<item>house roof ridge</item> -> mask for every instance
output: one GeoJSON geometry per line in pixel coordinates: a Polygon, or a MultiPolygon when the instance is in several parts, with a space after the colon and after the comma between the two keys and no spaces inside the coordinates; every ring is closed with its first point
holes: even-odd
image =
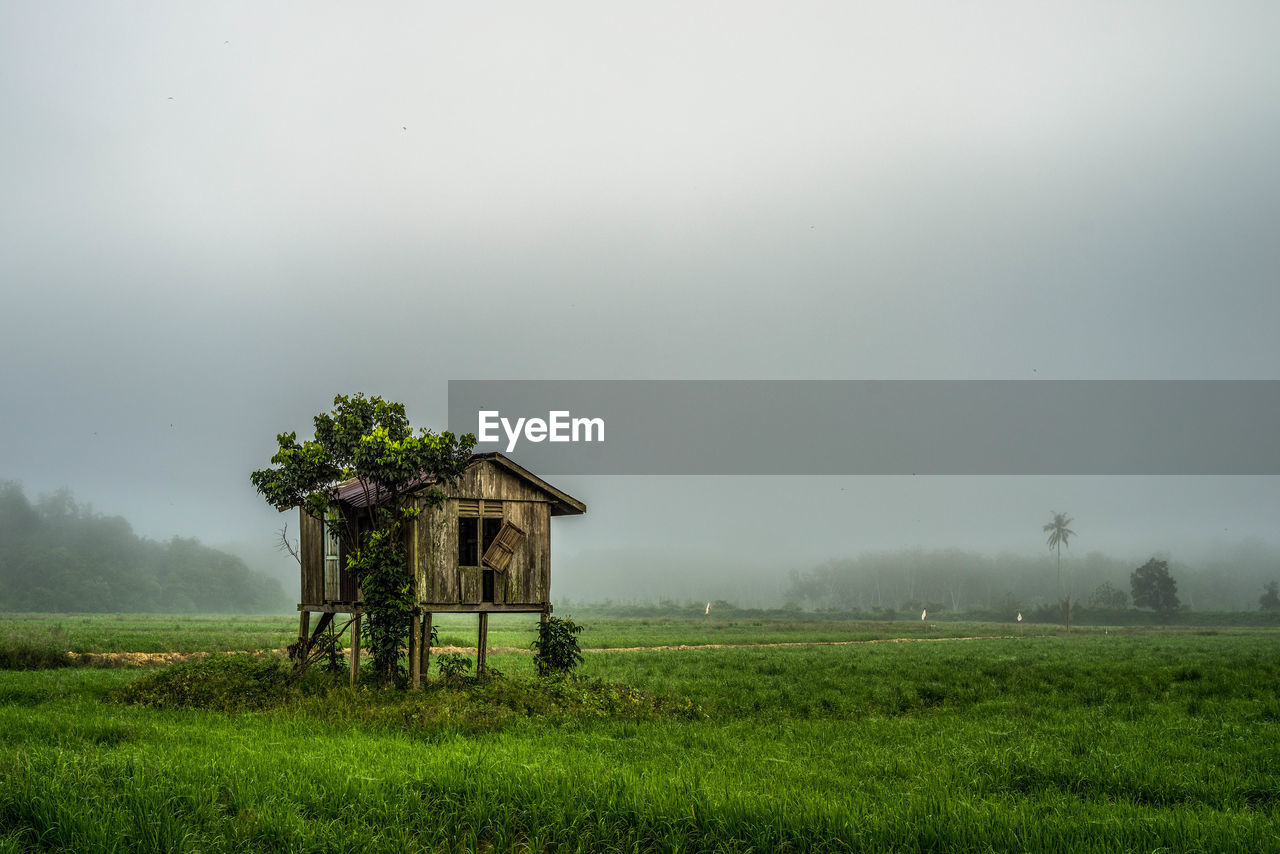
{"type": "MultiPolygon", "coordinates": [[[[578,515],[586,512],[586,504],[557,488],[501,453],[494,451],[474,454],[468,460],[468,466],[481,461],[489,461],[505,469],[554,498],[552,515],[578,515]]],[[[373,501],[381,500],[378,492],[382,489],[381,484],[357,477],[338,483],[335,488],[337,500],[358,507],[367,506],[369,497],[366,491],[367,486],[371,487],[373,501]]],[[[434,475],[421,475],[419,480],[411,485],[409,492],[415,492],[430,486],[437,481],[434,475]]]]}

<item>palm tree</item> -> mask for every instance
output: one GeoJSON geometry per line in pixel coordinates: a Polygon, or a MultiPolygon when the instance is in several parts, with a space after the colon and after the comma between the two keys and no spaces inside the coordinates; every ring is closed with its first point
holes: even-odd
{"type": "MultiPolygon", "coordinates": [[[[1061,597],[1063,591],[1061,579],[1061,547],[1069,545],[1068,538],[1076,533],[1068,527],[1073,521],[1066,513],[1060,513],[1052,511],[1053,518],[1051,522],[1043,526],[1043,531],[1050,533],[1046,543],[1050,549],[1057,550],[1057,572],[1059,592],[1061,597]]],[[[1066,627],[1069,632],[1070,626],[1070,596],[1069,591],[1066,596],[1066,627]]]]}

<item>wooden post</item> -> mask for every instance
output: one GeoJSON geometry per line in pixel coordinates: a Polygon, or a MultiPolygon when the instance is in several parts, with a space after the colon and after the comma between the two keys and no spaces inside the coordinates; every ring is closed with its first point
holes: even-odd
{"type": "Polygon", "coordinates": [[[356,688],[358,684],[360,660],[360,627],[361,615],[355,614],[351,623],[350,660],[350,684],[352,688],[356,688]]]}
{"type": "MultiPolygon", "coordinates": [[[[551,605],[548,603],[541,612],[540,615],[539,640],[544,636],[546,624],[547,624],[551,613],[551,605]]],[[[544,675],[541,662],[538,666],[538,675],[544,675]]]]}
{"type": "Polygon", "coordinates": [[[415,611],[411,616],[408,651],[410,678],[410,687],[415,690],[421,687],[421,673],[420,669],[421,661],[418,648],[421,642],[420,631],[421,616],[415,611]]]}
{"type": "Polygon", "coordinates": [[[433,616],[431,612],[427,612],[424,616],[422,631],[422,638],[419,646],[421,659],[420,670],[421,675],[425,679],[429,678],[429,668],[433,622],[433,616]]]}
{"type": "Polygon", "coordinates": [[[487,647],[488,611],[479,611],[479,618],[477,676],[481,675],[484,671],[486,661],[487,647]]]}
{"type": "Polygon", "coordinates": [[[296,666],[300,666],[306,661],[309,650],[310,640],[309,634],[310,614],[309,610],[302,610],[300,614],[299,634],[297,643],[289,649],[290,656],[296,666]]]}

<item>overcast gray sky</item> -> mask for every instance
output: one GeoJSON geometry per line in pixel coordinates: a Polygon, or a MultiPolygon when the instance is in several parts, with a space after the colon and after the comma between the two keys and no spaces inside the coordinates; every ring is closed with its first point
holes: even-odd
{"type": "MultiPolygon", "coordinates": [[[[0,280],[4,304],[0,356],[0,477],[20,479],[31,494],[64,485],[148,535],[267,545],[280,521],[248,485],[282,430],[304,430],[335,393],[367,391],[405,402],[416,424],[444,427],[447,379],[1277,379],[1280,255],[1280,6],[1274,3],[773,3],[213,4],[10,2],[0,6],[0,280]]],[[[998,478],[650,479],[573,478],[562,484],[592,509],[556,527],[557,554],[631,545],[750,549],[827,556],[901,545],[1037,550],[1051,509],[1073,513],[1081,546],[1137,553],[1219,535],[1276,539],[1277,478],[998,478]],[[789,495],[820,496],[818,516],[790,510],[789,495]],[[761,507],[784,521],[762,532],[761,507]]]]}

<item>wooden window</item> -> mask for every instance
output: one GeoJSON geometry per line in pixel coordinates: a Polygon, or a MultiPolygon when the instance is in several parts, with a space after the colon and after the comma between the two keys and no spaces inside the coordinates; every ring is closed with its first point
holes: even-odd
{"type": "Polygon", "coordinates": [[[478,545],[479,534],[478,525],[479,520],[474,517],[459,517],[458,522],[458,566],[472,566],[477,565],[478,545]]]}
{"type": "Polygon", "coordinates": [[[497,538],[503,526],[502,513],[502,503],[498,501],[466,500],[458,500],[458,566],[481,566],[481,557],[485,551],[497,538]]]}

